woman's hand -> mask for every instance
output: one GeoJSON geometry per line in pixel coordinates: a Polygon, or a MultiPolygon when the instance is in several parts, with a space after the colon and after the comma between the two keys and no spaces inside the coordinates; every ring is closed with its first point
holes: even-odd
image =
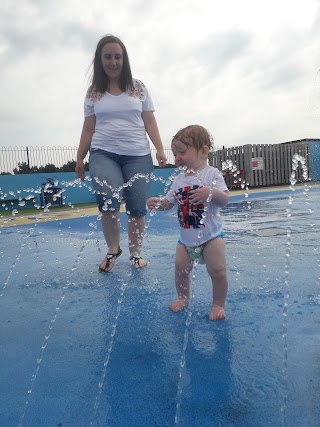
{"type": "Polygon", "coordinates": [[[164,150],[157,150],[156,157],[160,168],[161,167],[165,167],[167,162],[167,158],[164,152],[164,150]]]}
{"type": "Polygon", "coordinates": [[[81,179],[82,180],[84,180],[85,176],[85,169],[84,164],[82,160],[78,160],[76,164],[75,171],[77,175],[77,177],[81,179]]]}

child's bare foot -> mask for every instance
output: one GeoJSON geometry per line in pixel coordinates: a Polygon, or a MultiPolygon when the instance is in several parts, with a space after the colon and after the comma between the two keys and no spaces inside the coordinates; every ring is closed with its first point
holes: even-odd
{"type": "Polygon", "coordinates": [[[177,312],[181,311],[186,307],[188,306],[189,302],[186,298],[180,298],[170,303],[169,307],[173,312],[177,312]]]}
{"type": "Polygon", "coordinates": [[[225,312],[224,307],[214,304],[213,304],[211,312],[209,316],[209,319],[212,320],[220,320],[225,318],[226,316],[225,312]]]}

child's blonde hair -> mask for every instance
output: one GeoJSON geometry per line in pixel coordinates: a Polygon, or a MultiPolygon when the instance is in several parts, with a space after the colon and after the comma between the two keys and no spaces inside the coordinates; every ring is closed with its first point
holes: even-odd
{"type": "Polygon", "coordinates": [[[190,125],[186,127],[179,130],[173,137],[171,143],[176,139],[188,146],[194,146],[198,151],[205,146],[208,146],[211,152],[213,149],[214,139],[208,130],[202,126],[198,125],[190,125]]]}

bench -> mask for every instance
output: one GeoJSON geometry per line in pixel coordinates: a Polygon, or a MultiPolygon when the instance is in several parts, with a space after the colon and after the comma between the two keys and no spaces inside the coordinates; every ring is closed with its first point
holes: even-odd
{"type": "Polygon", "coordinates": [[[52,205],[59,205],[59,207],[63,207],[63,200],[61,190],[62,192],[62,188],[53,186],[48,186],[50,187],[45,187],[41,189],[40,198],[40,203],[42,207],[49,204],[52,205]]]}
{"type": "Polygon", "coordinates": [[[35,203],[35,197],[11,197],[9,198],[0,198],[0,211],[5,209],[8,208],[12,208],[19,209],[27,207],[33,207],[35,203]]]}

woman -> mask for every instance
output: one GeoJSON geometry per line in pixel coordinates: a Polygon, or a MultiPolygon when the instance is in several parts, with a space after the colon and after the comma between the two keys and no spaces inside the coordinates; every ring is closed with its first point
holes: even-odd
{"type": "Polygon", "coordinates": [[[85,98],[84,107],[84,122],[77,155],[76,174],[83,180],[85,176],[83,160],[90,149],[89,167],[99,209],[101,213],[102,228],[108,248],[107,254],[99,266],[99,271],[110,272],[122,252],[120,245],[120,203],[124,196],[128,221],[128,241],[131,260],[135,268],[146,267],[148,262],[141,257],[142,244],[145,227],[146,204],[150,185],[150,174],[154,171],[147,134],[157,150],[156,157],[160,167],[166,166],[166,158],[154,113],[154,107],[147,89],[142,82],[132,77],[127,50],[120,39],[112,35],[107,35],[98,42],[94,56],[92,81],[85,98]]]}

